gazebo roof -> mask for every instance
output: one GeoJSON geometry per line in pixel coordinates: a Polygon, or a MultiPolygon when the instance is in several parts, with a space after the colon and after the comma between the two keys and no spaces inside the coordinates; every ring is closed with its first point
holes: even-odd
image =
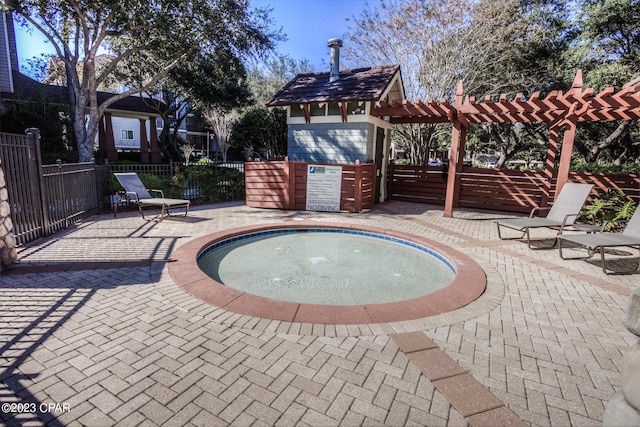
{"type": "Polygon", "coordinates": [[[331,82],[329,76],[330,72],[299,74],[280,90],[266,105],[269,107],[337,101],[364,101],[371,100],[378,101],[392,82],[395,76],[400,73],[400,65],[393,65],[389,66],[381,66],[343,70],[339,73],[340,79],[331,82]]]}

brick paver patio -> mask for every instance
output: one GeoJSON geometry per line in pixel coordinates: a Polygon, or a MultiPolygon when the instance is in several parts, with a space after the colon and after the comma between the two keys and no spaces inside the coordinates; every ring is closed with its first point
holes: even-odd
{"type": "Polygon", "coordinates": [[[624,352],[638,340],[622,324],[626,305],[640,274],[604,276],[597,260],[561,261],[556,250],[530,250],[520,241],[499,241],[493,220],[506,214],[457,209],[453,218],[443,218],[441,207],[390,201],[365,214],[336,214],[252,209],[238,204],[197,207],[184,219],[145,222],[137,213],[94,216],[72,229],[22,249],[19,263],[0,278],[0,421],[8,425],[276,425],[330,426],[337,425],[469,425],[600,426],[606,402],[620,387],[620,365],[624,352]],[[470,256],[482,266],[488,278],[487,290],[478,300],[454,312],[412,321],[369,325],[328,325],[281,322],[236,314],[203,303],[180,289],[167,273],[172,251],[187,241],[219,229],[299,219],[355,223],[412,233],[445,243],[470,256]]]}

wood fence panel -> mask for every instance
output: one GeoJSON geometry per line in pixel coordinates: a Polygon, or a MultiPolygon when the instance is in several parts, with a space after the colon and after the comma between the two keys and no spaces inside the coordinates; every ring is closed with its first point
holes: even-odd
{"type": "Polygon", "coordinates": [[[464,168],[460,175],[461,183],[459,206],[464,207],[526,213],[530,212],[533,207],[540,207],[543,194],[546,190],[545,183],[546,179],[542,173],[535,171],[522,171],[470,168],[464,168]]]}
{"type": "Polygon", "coordinates": [[[597,189],[604,191],[606,191],[610,189],[622,191],[630,200],[634,200],[636,202],[640,202],[640,175],[620,174],[586,173],[584,172],[569,172],[569,181],[594,184],[597,189]]]}
{"type": "MultiPolygon", "coordinates": [[[[549,200],[553,200],[557,181],[554,176],[549,182],[542,171],[501,170],[465,167],[459,177],[461,184],[459,207],[465,207],[513,212],[528,213],[535,207],[540,207],[546,191],[549,191],[549,200]]],[[[427,166],[412,166],[390,165],[388,180],[390,199],[421,203],[444,204],[446,188],[446,182],[438,177],[443,175],[443,168],[431,168],[427,166]]],[[[570,172],[568,181],[594,184],[594,196],[598,190],[606,191],[610,189],[620,190],[631,200],[640,201],[640,176],[633,175],[570,172]]]]}
{"type": "Polygon", "coordinates": [[[443,167],[416,166],[400,165],[391,164],[389,169],[388,186],[390,199],[413,202],[444,205],[446,189],[446,176],[443,172],[443,167]]]}
{"type": "MultiPolygon", "coordinates": [[[[246,182],[246,201],[248,206],[253,207],[301,210],[306,210],[307,182],[307,172],[309,163],[303,162],[281,161],[283,162],[250,162],[245,164],[246,182]]],[[[340,211],[358,212],[363,209],[370,209],[373,205],[375,189],[375,164],[354,165],[318,164],[328,166],[342,166],[340,211]]]]}
{"type": "Polygon", "coordinates": [[[245,184],[246,204],[251,207],[266,208],[289,209],[290,204],[288,195],[289,187],[289,167],[286,161],[275,161],[273,162],[251,162],[245,164],[245,184]]]}
{"type": "Polygon", "coordinates": [[[294,180],[294,184],[291,201],[293,210],[306,210],[306,198],[307,176],[307,163],[301,162],[290,162],[292,169],[292,175],[294,180]]]}
{"type": "Polygon", "coordinates": [[[361,208],[364,209],[371,209],[373,206],[375,201],[376,185],[376,168],[375,164],[367,164],[361,166],[361,175],[360,179],[361,183],[360,194],[362,195],[361,208]]]}

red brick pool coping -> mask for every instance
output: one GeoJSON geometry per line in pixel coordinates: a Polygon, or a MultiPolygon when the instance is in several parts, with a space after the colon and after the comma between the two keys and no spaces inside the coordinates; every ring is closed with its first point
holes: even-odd
{"type": "Polygon", "coordinates": [[[468,256],[444,244],[415,235],[394,230],[358,225],[309,221],[288,221],[284,222],[234,228],[206,235],[195,239],[177,248],[171,255],[168,268],[170,276],[185,291],[199,299],[210,304],[236,313],[275,320],[291,322],[329,324],[353,324],[384,323],[411,320],[432,316],[455,310],[470,303],[482,295],[486,287],[486,274],[478,264],[468,256]],[[292,229],[312,228],[328,228],[370,232],[398,238],[418,244],[441,254],[453,264],[457,272],[452,282],[444,288],[425,296],[400,302],[346,306],[294,303],[275,300],[239,291],[228,287],[216,281],[204,273],[197,264],[198,255],[211,245],[222,240],[250,233],[278,229],[292,229]]]}

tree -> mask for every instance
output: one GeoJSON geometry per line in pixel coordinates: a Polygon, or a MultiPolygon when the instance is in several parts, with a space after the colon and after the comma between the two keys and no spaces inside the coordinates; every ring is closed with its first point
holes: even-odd
{"type": "Polygon", "coordinates": [[[228,113],[220,107],[211,107],[203,113],[206,121],[212,128],[217,140],[218,151],[222,154],[224,163],[227,163],[227,153],[230,147],[229,142],[229,138],[233,125],[233,123],[228,113]]]}
{"type": "Polygon", "coordinates": [[[5,132],[23,134],[26,129],[33,126],[36,122],[40,131],[43,161],[51,163],[59,158],[65,160],[73,160],[71,150],[73,146],[72,135],[68,135],[68,129],[70,125],[67,105],[60,104],[46,94],[42,92],[27,99],[9,99],[3,100],[7,110],[0,120],[0,131],[5,132]]]}
{"type": "MultiPolygon", "coordinates": [[[[366,9],[358,18],[354,18],[350,26],[344,50],[345,61],[362,65],[401,64],[406,95],[410,99],[453,99],[456,82],[463,80],[466,93],[497,91],[516,84],[532,86],[531,80],[535,75],[509,66],[515,53],[539,30],[535,27],[526,27],[514,17],[519,15],[519,2],[508,0],[490,0],[474,2],[451,2],[443,0],[428,2],[417,0],[381,0],[379,9],[366,9]]],[[[396,127],[396,132],[400,135],[412,163],[422,164],[427,162],[430,149],[445,128],[437,125],[404,125],[396,127]]]]}
{"type": "MultiPolygon", "coordinates": [[[[182,122],[191,114],[199,109],[207,110],[212,108],[227,110],[243,107],[251,103],[252,97],[247,82],[246,70],[241,60],[228,49],[215,49],[214,55],[204,56],[198,54],[193,62],[182,64],[170,72],[167,78],[152,91],[147,92],[148,103],[152,108],[156,108],[162,119],[164,124],[159,140],[161,150],[167,158],[175,158],[178,151],[178,130],[182,122]],[[161,105],[155,102],[159,96],[164,101],[161,105]]],[[[123,73],[122,79],[132,79],[130,75],[123,73]]]]}
{"type": "Polygon", "coordinates": [[[313,67],[309,60],[305,58],[298,60],[285,56],[276,56],[267,57],[264,62],[254,63],[248,66],[248,85],[255,101],[253,106],[262,107],[287,83],[294,78],[297,74],[310,73],[314,71],[313,67]]]}
{"type": "MultiPolygon", "coordinates": [[[[581,29],[577,45],[572,52],[572,57],[579,67],[583,69],[586,84],[599,90],[612,86],[618,89],[640,74],[640,2],[636,0],[585,0],[578,24],[581,29]]],[[[594,162],[604,155],[618,165],[628,160],[640,161],[640,132],[638,123],[623,122],[589,124],[580,126],[575,144],[577,149],[587,162],[594,162]]]]}
{"type": "Polygon", "coordinates": [[[282,158],[287,152],[287,136],[286,111],[280,108],[268,109],[264,107],[256,107],[246,111],[237,121],[234,125],[230,140],[232,146],[245,148],[267,159],[282,158]]]}
{"type": "Polygon", "coordinates": [[[180,146],[180,148],[181,154],[186,164],[190,163],[191,156],[194,151],[195,147],[193,144],[185,143],[180,146]]]}
{"type": "Polygon", "coordinates": [[[23,73],[28,76],[37,81],[42,82],[46,79],[49,74],[49,67],[50,55],[40,54],[40,56],[30,58],[25,60],[27,66],[23,66],[23,73]]]}
{"type": "MultiPolygon", "coordinates": [[[[566,32],[566,9],[563,0],[550,1],[482,0],[471,2],[452,2],[444,0],[425,2],[418,0],[381,0],[379,9],[366,9],[360,17],[353,20],[344,50],[344,57],[349,61],[364,65],[401,64],[407,99],[438,100],[444,98],[453,101],[456,84],[462,79],[466,94],[475,94],[481,99],[486,95],[507,92],[529,93],[535,90],[547,90],[555,84],[554,73],[562,62],[560,56],[571,34],[566,32]]],[[[440,125],[404,125],[396,127],[412,163],[426,163],[429,151],[448,127],[440,125]]],[[[501,147],[505,160],[518,149],[513,143],[519,143],[515,130],[508,126],[493,127],[489,125],[484,128],[501,147]]]]}
{"type": "Polygon", "coordinates": [[[287,154],[287,136],[286,113],[282,108],[268,109],[264,106],[280,89],[298,74],[312,72],[313,68],[309,61],[304,58],[296,60],[289,57],[273,56],[260,63],[255,63],[248,67],[248,77],[247,81],[255,102],[250,106],[235,113],[240,116],[235,120],[229,142],[231,146],[245,148],[266,158],[278,158],[287,154]]]}
{"type": "Polygon", "coordinates": [[[249,0],[230,1],[226,0],[153,0],[142,2],[135,0],[8,0],[21,23],[30,24],[43,33],[54,48],[58,57],[64,61],[75,135],[77,140],[80,161],[89,161],[92,157],[93,145],[100,121],[106,108],[118,100],[153,88],[180,64],[188,63],[196,53],[207,55],[219,48],[228,48],[236,55],[258,54],[272,47],[273,40],[279,38],[279,33],[269,32],[268,10],[249,10],[249,0]],[[142,63],[155,70],[135,87],[118,94],[98,105],[96,88],[119,68],[142,63]],[[112,56],[102,73],[97,71],[96,58],[103,49],[107,49],[112,56]],[[77,71],[78,64],[82,64],[82,74],[77,71]]]}

